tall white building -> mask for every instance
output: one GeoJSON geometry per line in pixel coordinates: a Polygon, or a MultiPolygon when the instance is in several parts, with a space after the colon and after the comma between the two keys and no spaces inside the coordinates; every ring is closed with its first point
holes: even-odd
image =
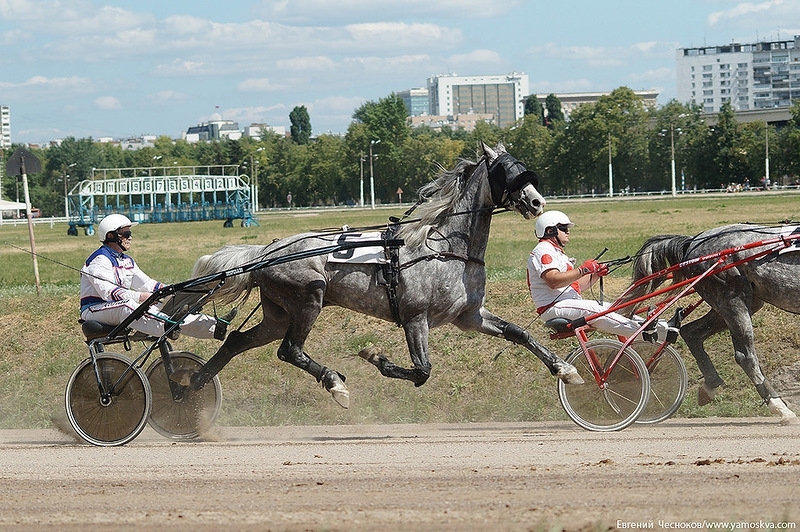
{"type": "Polygon", "coordinates": [[[524,100],[528,93],[529,84],[527,75],[522,73],[512,73],[507,75],[472,76],[441,75],[428,78],[427,85],[429,96],[429,114],[435,116],[445,116],[475,113],[480,114],[490,114],[494,116],[494,124],[504,127],[524,117],[524,100]]]}
{"type": "Polygon", "coordinates": [[[11,145],[10,111],[8,106],[0,106],[0,148],[9,148],[11,145]]]}
{"type": "Polygon", "coordinates": [[[717,113],[725,102],[729,102],[735,110],[745,110],[790,107],[793,100],[800,98],[800,36],[795,36],[793,40],[762,42],[750,44],[733,43],[728,45],[678,49],[676,62],[677,82],[677,99],[683,103],[694,102],[700,105],[705,113],[717,113]]]}

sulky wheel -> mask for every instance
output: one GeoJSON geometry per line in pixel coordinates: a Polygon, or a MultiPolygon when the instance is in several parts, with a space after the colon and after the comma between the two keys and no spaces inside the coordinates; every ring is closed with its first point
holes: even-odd
{"type": "MultiPolygon", "coordinates": [[[[585,429],[595,431],[612,431],[624,429],[635,421],[646,407],[650,392],[649,379],[646,366],[639,355],[630,347],[625,349],[607,379],[604,386],[599,386],[583,350],[580,346],[567,357],[566,361],[574,365],[585,382],[581,385],[568,385],[559,379],[558,384],[559,398],[565,411],[574,422],[585,429]]],[[[597,339],[586,342],[585,347],[602,371],[607,368],[620,351],[622,345],[619,341],[610,339],[597,339]]]]}
{"type": "Polygon", "coordinates": [[[151,405],[151,392],[149,384],[143,372],[126,357],[118,354],[104,352],[95,356],[97,372],[90,357],[81,362],[69,378],[65,393],[66,413],[73,428],[87,442],[100,446],[116,446],[126,444],[140,434],[146,425],[151,405]],[[98,386],[98,375],[101,381],[98,386]]]}
{"type": "MultiPolygon", "coordinates": [[[[165,437],[178,440],[195,439],[212,426],[220,409],[222,394],[220,382],[217,375],[200,390],[194,391],[184,387],[180,391],[180,397],[174,398],[162,358],[158,358],[145,370],[152,390],[152,409],[149,422],[152,428],[165,437]]],[[[204,363],[202,358],[190,352],[182,351],[173,351],[170,356],[174,370],[173,378],[188,380],[192,374],[200,370],[204,363]]]]}
{"type": "Polygon", "coordinates": [[[684,399],[687,392],[688,378],[686,367],[681,357],[672,346],[666,345],[662,351],[656,355],[659,345],[647,342],[637,341],[632,344],[633,349],[641,356],[649,371],[651,393],[647,406],[635,423],[645,424],[657,423],[667,419],[677,411],[684,399]]]}

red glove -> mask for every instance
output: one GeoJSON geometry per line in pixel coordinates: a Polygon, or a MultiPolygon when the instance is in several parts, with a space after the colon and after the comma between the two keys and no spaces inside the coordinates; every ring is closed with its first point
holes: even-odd
{"type": "Polygon", "coordinates": [[[606,276],[609,272],[607,265],[601,264],[593,259],[585,261],[581,266],[580,271],[582,275],[593,274],[600,276],[606,276]]]}

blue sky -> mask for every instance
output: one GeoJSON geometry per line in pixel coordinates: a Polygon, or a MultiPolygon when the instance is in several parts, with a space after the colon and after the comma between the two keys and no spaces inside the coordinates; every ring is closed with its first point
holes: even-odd
{"type": "Polygon", "coordinates": [[[675,53],[677,48],[765,40],[787,40],[800,33],[800,0],[737,1],[733,0],[505,0],[497,3],[486,0],[215,0],[0,0],[0,104],[11,106],[12,142],[40,143],[63,137],[123,137],[147,134],[179,137],[187,128],[219,115],[245,126],[255,122],[288,127],[291,108],[302,104],[308,108],[314,133],[345,132],[356,107],[403,89],[425,86],[427,77],[445,73],[465,75],[523,72],[529,75],[531,93],[607,91],[620,86],[661,91],[660,104],[676,96],[675,53]]]}

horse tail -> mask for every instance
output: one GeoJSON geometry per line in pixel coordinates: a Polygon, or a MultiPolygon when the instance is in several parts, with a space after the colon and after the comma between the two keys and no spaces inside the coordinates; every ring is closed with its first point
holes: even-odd
{"type": "MultiPolygon", "coordinates": [[[[198,258],[193,268],[192,278],[202,277],[225,271],[245,265],[259,259],[263,258],[266,248],[262,246],[248,245],[236,245],[234,246],[227,246],[210,255],[205,255],[198,258]]],[[[214,293],[212,299],[224,305],[231,303],[241,298],[242,303],[247,299],[254,285],[252,278],[252,272],[227,277],[224,284],[214,293]]]]}
{"type": "MultiPolygon", "coordinates": [[[[680,235],[657,235],[647,239],[634,257],[631,289],[622,297],[622,302],[633,300],[654,291],[668,279],[666,275],[657,276],[650,280],[637,285],[637,282],[682,261],[688,248],[692,241],[692,237],[680,235]]],[[[672,278],[678,282],[681,278],[681,271],[675,271],[672,278]]],[[[631,315],[635,312],[636,308],[631,308],[625,313],[631,315]]]]}

